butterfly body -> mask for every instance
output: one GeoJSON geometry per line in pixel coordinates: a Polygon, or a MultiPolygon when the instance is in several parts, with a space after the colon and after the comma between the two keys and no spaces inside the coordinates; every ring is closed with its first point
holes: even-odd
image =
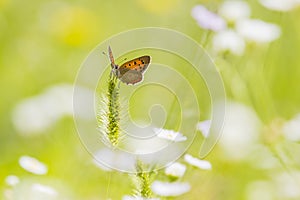
{"type": "Polygon", "coordinates": [[[108,48],[109,56],[111,64],[112,69],[112,73],[120,80],[124,83],[133,85],[143,80],[143,74],[146,70],[150,63],[151,59],[151,57],[147,55],[136,58],[132,60],[128,61],[121,65],[120,66],[116,64],[115,63],[111,48],[109,46],[108,48]]]}

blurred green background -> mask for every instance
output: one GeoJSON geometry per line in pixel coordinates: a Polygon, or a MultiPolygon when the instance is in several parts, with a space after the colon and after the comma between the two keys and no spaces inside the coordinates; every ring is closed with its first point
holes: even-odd
{"type": "MultiPolygon", "coordinates": [[[[155,26],[175,29],[188,35],[200,43],[207,34],[207,30],[202,30],[191,16],[191,9],[197,4],[204,4],[214,12],[223,1],[170,0],[88,1],[40,1],[0,0],[0,85],[1,89],[0,118],[0,199],[27,199],[25,193],[31,191],[26,187],[33,182],[55,186],[59,192],[63,193],[63,199],[121,199],[123,195],[132,193],[132,183],[128,175],[117,172],[107,172],[100,169],[93,163],[90,155],[86,152],[77,135],[72,116],[68,112],[45,129],[36,131],[33,135],[29,130],[25,134],[13,124],[14,108],[25,99],[44,93],[50,87],[62,84],[73,84],[78,69],[88,54],[98,43],[115,34],[129,29],[150,26],[155,26]],[[20,167],[19,158],[24,155],[28,155],[36,158],[47,165],[49,170],[46,176],[33,175],[20,167]],[[19,176],[20,182],[14,189],[4,181],[9,174],[19,176]]],[[[248,1],[252,11],[252,17],[275,23],[280,26],[282,32],[279,39],[268,45],[257,46],[249,44],[244,55],[239,57],[228,54],[213,57],[223,77],[229,105],[233,115],[240,112],[250,113],[258,122],[248,121],[233,121],[232,127],[242,131],[252,129],[256,132],[256,139],[249,145],[255,149],[246,149],[247,153],[233,158],[225,153],[222,146],[218,145],[207,158],[213,165],[213,171],[201,171],[189,167],[184,179],[192,185],[191,191],[175,199],[259,199],[300,199],[300,177],[299,140],[292,141],[283,135],[283,128],[300,110],[300,92],[299,88],[300,66],[299,58],[300,46],[300,9],[295,9],[289,12],[276,12],[268,10],[255,1],[248,1]],[[279,187],[284,192],[279,192],[279,187]]],[[[196,141],[190,150],[191,154],[197,155],[200,143],[196,141]]],[[[208,34],[205,41],[208,48],[212,35],[208,34]]],[[[299,120],[292,125],[299,127],[299,120]]]]}

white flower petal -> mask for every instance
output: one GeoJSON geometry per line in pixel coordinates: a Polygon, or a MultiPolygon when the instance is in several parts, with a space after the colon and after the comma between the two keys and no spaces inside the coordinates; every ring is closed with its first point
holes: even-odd
{"type": "Polygon", "coordinates": [[[212,168],[212,166],[210,162],[209,161],[201,160],[192,156],[188,154],[187,153],[184,157],[184,160],[191,165],[199,168],[205,170],[211,170],[212,168]]]}
{"type": "Polygon", "coordinates": [[[280,11],[288,11],[293,9],[300,5],[300,1],[298,0],[259,0],[260,3],[265,7],[271,10],[280,11]]]}
{"type": "Polygon", "coordinates": [[[50,196],[54,197],[58,195],[57,191],[53,188],[49,186],[44,185],[37,183],[36,183],[32,185],[31,188],[32,192],[34,193],[38,193],[42,194],[46,196],[50,196]]]}
{"type": "Polygon", "coordinates": [[[154,129],[154,130],[156,133],[158,138],[166,139],[171,141],[178,142],[184,141],[187,140],[187,137],[182,135],[181,133],[173,131],[174,130],[160,129],[154,129]]]}
{"type": "Polygon", "coordinates": [[[226,23],[221,17],[214,13],[208,10],[203,6],[202,5],[198,5],[194,7],[191,12],[192,17],[198,22],[198,25],[204,29],[212,30],[214,31],[218,31],[222,30],[226,28],[226,23]]]}
{"type": "Polygon", "coordinates": [[[223,30],[225,31],[221,31],[215,34],[213,38],[213,47],[216,52],[224,52],[228,51],[236,55],[243,55],[245,47],[245,42],[243,38],[233,30],[223,30]]]}
{"type": "Polygon", "coordinates": [[[201,131],[202,134],[204,138],[207,138],[208,137],[211,124],[211,120],[204,120],[206,121],[202,121],[197,124],[197,130],[201,131]]]}
{"type": "Polygon", "coordinates": [[[186,170],[186,166],[180,163],[176,162],[166,168],[165,170],[165,174],[170,176],[177,177],[182,177],[184,174],[186,170]]]}
{"type": "Polygon", "coordinates": [[[255,149],[255,145],[258,141],[261,125],[261,123],[257,115],[252,108],[246,106],[240,103],[234,102],[227,102],[226,109],[226,113],[224,125],[221,137],[219,141],[219,144],[227,158],[235,160],[246,158],[255,149]]]}
{"type": "Polygon", "coordinates": [[[286,138],[287,139],[291,141],[298,142],[300,141],[300,114],[298,114],[292,119],[286,122],[285,123],[283,126],[282,131],[283,129],[283,133],[286,138]]]}
{"type": "Polygon", "coordinates": [[[160,130],[151,126],[143,128],[133,127],[134,128],[128,127],[128,129],[127,129],[129,133],[139,133],[138,137],[127,137],[127,138],[123,140],[127,151],[132,153],[135,154],[141,154],[139,155],[146,154],[153,154],[158,151],[165,148],[170,144],[170,141],[166,139],[162,139],[156,136],[160,130]]]}
{"type": "Polygon", "coordinates": [[[55,111],[56,115],[60,116],[69,115],[73,115],[73,86],[69,84],[59,84],[61,85],[56,85],[49,88],[42,94],[44,97],[45,98],[51,100],[52,108],[55,111]]]}
{"type": "Polygon", "coordinates": [[[296,171],[292,171],[288,172],[284,172],[276,174],[273,178],[273,183],[275,183],[275,187],[274,189],[277,193],[278,199],[300,199],[300,189],[299,191],[300,183],[300,172],[296,171]]]}
{"type": "Polygon", "coordinates": [[[66,115],[72,115],[73,111],[73,100],[72,102],[73,94],[73,89],[72,85],[66,84],[54,85],[56,86],[51,87],[44,92],[36,96],[26,99],[22,101],[17,105],[13,111],[12,118],[13,123],[16,128],[20,133],[25,134],[33,134],[41,132],[53,125],[57,120],[66,115]]]}
{"type": "Polygon", "coordinates": [[[23,156],[19,159],[19,163],[22,168],[29,172],[30,172],[34,174],[43,175],[47,173],[48,171],[47,166],[36,159],[32,157],[28,156],[23,156]]]}
{"type": "Polygon", "coordinates": [[[43,178],[38,178],[39,180],[37,183],[37,178],[33,177],[23,177],[21,182],[17,185],[19,186],[13,188],[13,199],[18,200],[24,199],[25,200],[51,200],[74,199],[74,197],[72,193],[69,189],[62,181],[51,178],[51,180],[43,178]]]}
{"type": "Polygon", "coordinates": [[[43,112],[44,108],[43,103],[40,98],[36,97],[32,97],[34,98],[27,99],[23,101],[15,107],[15,108],[12,115],[13,117],[13,123],[16,128],[20,133],[25,134],[31,134],[39,132],[41,132],[52,125],[56,119],[55,120],[54,116],[47,115],[43,112]]]}
{"type": "Polygon", "coordinates": [[[18,177],[14,175],[10,175],[5,178],[5,183],[6,181],[7,185],[13,186],[17,185],[20,181],[18,177]]]}
{"type": "Polygon", "coordinates": [[[191,187],[190,187],[189,183],[183,182],[184,183],[177,182],[167,183],[169,182],[154,181],[151,186],[152,191],[156,194],[162,196],[178,196],[183,194],[189,191],[191,187]]]}
{"type": "Polygon", "coordinates": [[[243,20],[241,20],[237,22],[236,27],[237,32],[247,40],[252,42],[261,43],[268,43],[273,41],[279,38],[281,34],[281,30],[280,27],[274,24],[268,23],[261,20],[247,19],[243,20]]]}
{"type": "Polygon", "coordinates": [[[251,14],[251,10],[247,2],[238,0],[230,0],[224,2],[219,9],[219,14],[227,20],[230,21],[234,22],[240,19],[244,18],[248,18],[251,14]]]}

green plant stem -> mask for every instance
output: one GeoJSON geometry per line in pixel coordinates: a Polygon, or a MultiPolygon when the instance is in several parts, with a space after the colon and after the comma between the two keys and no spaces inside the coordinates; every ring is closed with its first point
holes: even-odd
{"type": "Polygon", "coordinates": [[[120,119],[119,114],[120,105],[119,100],[119,89],[117,86],[117,79],[113,76],[111,77],[110,78],[108,84],[108,94],[107,92],[108,100],[108,116],[107,133],[106,133],[112,145],[115,146],[118,144],[119,140],[119,129],[120,131],[119,123],[120,119]]]}
{"type": "Polygon", "coordinates": [[[141,197],[144,198],[151,198],[152,196],[151,184],[153,180],[153,174],[155,174],[155,171],[152,170],[148,171],[144,170],[145,168],[145,166],[139,161],[137,164],[137,173],[135,174],[136,184],[136,195],[141,197]]]}

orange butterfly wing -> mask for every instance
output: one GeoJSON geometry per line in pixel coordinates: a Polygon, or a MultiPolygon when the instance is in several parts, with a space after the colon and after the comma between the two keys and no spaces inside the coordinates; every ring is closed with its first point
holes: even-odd
{"type": "Polygon", "coordinates": [[[123,64],[119,67],[120,74],[121,76],[125,74],[127,72],[131,70],[134,70],[138,72],[143,73],[147,68],[150,63],[151,57],[149,56],[142,56],[137,58],[136,58],[127,62],[123,64]]]}
{"type": "Polygon", "coordinates": [[[127,84],[134,84],[139,82],[142,81],[143,77],[143,73],[147,68],[150,63],[151,57],[149,56],[142,56],[129,61],[125,63],[120,66],[116,65],[115,62],[112,51],[110,45],[108,48],[109,57],[111,64],[112,69],[115,75],[123,82],[127,84]]]}

